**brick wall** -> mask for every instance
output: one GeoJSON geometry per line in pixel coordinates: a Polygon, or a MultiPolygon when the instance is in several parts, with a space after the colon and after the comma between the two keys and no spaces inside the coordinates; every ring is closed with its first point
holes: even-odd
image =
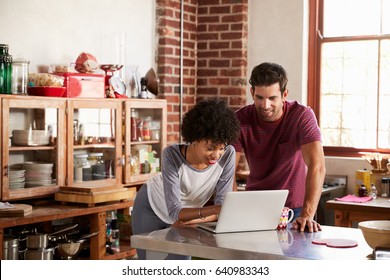
{"type": "Polygon", "coordinates": [[[182,95],[180,95],[180,25],[180,14],[181,0],[156,0],[156,27],[157,41],[156,54],[157,74],[160,80],[160,97],[168,100],[168,117],[167,138],[168,144],[180,142],[179,132],[180,126],[180,113],[184,114],[190,108],[200,99],[211,97],[217,97],[224,98],[232,108],[237,109],[246,103],[247,35],[248,0],[185,0],[183,18],[183,58],[182,95]]]}

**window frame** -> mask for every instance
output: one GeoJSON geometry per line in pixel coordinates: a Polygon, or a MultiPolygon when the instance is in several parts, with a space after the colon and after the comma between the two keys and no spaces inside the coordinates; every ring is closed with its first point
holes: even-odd
{"type": "MultiPolygon", "coordinates": [[[[308,62],[308,90],[307,103],[313,110],[317,118],[318,123],[320,124],[320,105],[321,100],[320,83],[321,79],[320,75],[321,67],[321,43],[338,41],[341,39],[345,41],[372,40],[378,40],[378,36],[373,35],[365,36],[354,36],[354,38],[348,38],[338,37],[337,39],[333,38],[323,38],[321,31],[323,28],[323,16],[321,12],[323,9],[323,0],[309,0],[309,29],[308,62]]],[[[390,149],[364,149],[348,147],[338,147],[324,146],[324,150],[325,156],[356,157],[360,157],[365,153],[381,153],[388,154],[390,153],[390,149]]],[[[386,39],[390,39],[390,35],[381,35],[380,38],[386,39]]]]}

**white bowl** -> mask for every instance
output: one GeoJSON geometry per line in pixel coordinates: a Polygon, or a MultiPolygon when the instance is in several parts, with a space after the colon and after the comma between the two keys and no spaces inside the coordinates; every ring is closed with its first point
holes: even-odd
{"type": "Polygon", "coordinates": [[[367,221],[361,222],[357,225],[362,231],[364,237],[369,246],[373,249],[374,249],[379,246],[381,246],[390,245],[390,220],[373,220],[371,221],[367,221]]]}
{"type": "Polygon", "coordinates": [[[52,171],[53,165],[53,163],[37,162],[24,162],[24,168],[26,171],[27,172],[31,171],[38,172],[43,172],[52,171]]]}
{"type": "Polygon", "coordinates": [[[18,145],[38,146],[39,145],[48,145],[49,143],[49,136],[47,131],[43,130],[13,130],[12,133],[12,140],[13,144],[18,145]]]}

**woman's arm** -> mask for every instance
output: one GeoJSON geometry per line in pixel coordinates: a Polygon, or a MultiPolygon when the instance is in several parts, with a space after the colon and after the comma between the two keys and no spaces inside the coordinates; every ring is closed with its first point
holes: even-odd
{"type": "Polygon", "coordinates": [[[212,206],[208,206],[197,208],[184,208],[180,211],[179,216],[179,220],[172,225],[177,226],[195,224],[199,223],[210,222],[218,220],[218,216],[220,212],[221,208],[221,205],[210,205],[212,206]]]}

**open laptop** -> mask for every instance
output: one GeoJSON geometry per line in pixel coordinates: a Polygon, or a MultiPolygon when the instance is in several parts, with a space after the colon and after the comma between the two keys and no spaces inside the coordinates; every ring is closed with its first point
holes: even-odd
{"type": "Polygon", "coordinates": [[[286,201],[288,194],[288,190],[264,190],[260,191],[251,191],[229,192],[227,193],[219,215],[219,218],[217,222],[202,223],[197,225],[200,228],[216,233],[222,233],[265,230],[275,230],[277,227],[280,220],[281,213],[286,201]]]}

